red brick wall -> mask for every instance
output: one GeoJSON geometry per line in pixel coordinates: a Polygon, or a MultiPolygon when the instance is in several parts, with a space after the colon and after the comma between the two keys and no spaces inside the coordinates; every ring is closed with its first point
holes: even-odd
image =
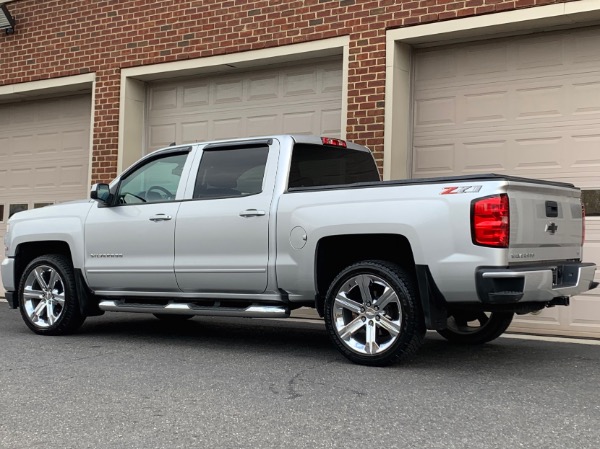
{"type": "Polygon", "coordinates": [[[16,34],[0,37],[0,85],[11,84],[91,72],[96,72],[95,122],[93,141],[93,180],[110,180],[116,175],[119,113],[120,68],[244,51],[345,35],[350,35],[347,138],[369,146],[381,162],[383,151],[385,75],[385,33],[387,29],[513,9],[562,2],[567,0],[365,0],[186,0],[17,0],[7,5],[17,21],[16,34]]]}

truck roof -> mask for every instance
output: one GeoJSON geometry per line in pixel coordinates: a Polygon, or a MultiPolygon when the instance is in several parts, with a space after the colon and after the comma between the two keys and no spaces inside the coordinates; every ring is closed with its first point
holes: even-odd
{"type": "MultiPolygon", "coordinates": [[[[253,137],[227,139],[223,139],[208,141],[194,142],[166,147],[151,152],[151,154],[159,152],[178,150],[192,146],[201,145],[204,147],[215,147],[228,145],[240,142],[248,143],[249,142],[267,142],[274,139],[279,140],[292,139],[297,143],[319,145],[323,145],[322,137],[314,135],[292,134],[280,134],[276,135],[272,135],[253,137]]],[[[371,152],[367,147],[342,139],[339,139],[347,143],[347,148],[358,151],[371,152]]]]}

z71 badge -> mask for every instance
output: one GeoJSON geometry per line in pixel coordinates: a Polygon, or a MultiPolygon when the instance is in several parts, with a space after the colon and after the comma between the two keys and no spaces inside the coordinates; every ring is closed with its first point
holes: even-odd
{"type": "Polygon", "coordinates": [[[477,193],[481,190],[482,186],[481,185],[478,185],[474,186],[462,186],[444,187],[441,193],[440,192],[441,195],[456,194],[473,193],[477,193]]]}

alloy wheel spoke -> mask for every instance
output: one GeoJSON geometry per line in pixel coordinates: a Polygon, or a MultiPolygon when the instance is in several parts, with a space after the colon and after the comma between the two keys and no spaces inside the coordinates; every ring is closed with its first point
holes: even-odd
{"type": "Polygon", "coordinates": [[[54,324],[55,323],[57,318],[54,312],[54,303],[50,301],[48,301],[47,308],[47,319],[48,323],[50,326],[54,324]]]}
{"type": "Polygon", "coordinates": [[[45,300],[41,300],[38,304],[33,311],[31,317],[33,320],[37,321],[39,318],[41,314],[47,306],[47,304],[45,300]]]}
{"type": "Polygon", "coordinates": [[[348,298],[344,292],[339,292],[335,299],[335,305],[339,306],[349,310],[357,314],[361,314],[361,306],[354,301],[348,298]]]}
{"type": "Polygon", "coordinates": [[[341,339],[346,340],[350,338],[354,334],[365,325],[361,317],[356,317],[355,319],[339,330],[339,335],[341,339]]]}
{"type": "Polygon", "coordinates": [[[40,267],[38,267],[34,269],[34,274],[42,290],[46,291],[48,288],[48,286],[43,278],[43,276],[44,270],[40,267]]]}
{"type": "Polygon", "coordinates": [[[65,300],[64,292],[60,294],[57,294],[53,296],[53,301],[57,304],[64,306],[65,300]]]}
{"type": "Polygon", "coordinates": [[[366,326],[365,351],[369,354],[374,354],[378,352],[379,346],[376,341],[376,327],[375,323],[366,326]]]}
{"type": "Polygon", "coordinates": [[[23,297],[28,300],[39,300],[43,299],[44,295],[44,292],[37,290],[30,289],[26,289],[23,293],[23,297]]]}
{"type": "Polygon", "coordinates": [[[57,273],[56,270],[52,269],[50,269],[50,276],[48,284],[48,288],[50,291],[54,290],[55,285],[57,281],[59,278],[57,273]]]}
{"type": "Polygon", "coordinates": [[[387,331],[388,331],[391,337],[394,338],[400,333],[400,325],[390,320],[386,317],[385,316],[381,316],[381,318],[378,324],[380,326],[387,331]]]}
{"type": "Polygon", "coordinates": [[[398,298],[397,295],[393,289],[389,287],[386,287],[383,294],[376,300],[376,304],[380,309],[384,309],[390,302],[395,301],[393,302],[398,302],[398,298]]]}
{"type": "Polygon", "coordinates": [[[372,296],[370,291],[370,287],[371,281],[370,277],[366,275],[361,275],[357,277],[356,282],[359,287],[361,293],[361,297],[363,301],[363,303],[372,302],[372,296]]]}

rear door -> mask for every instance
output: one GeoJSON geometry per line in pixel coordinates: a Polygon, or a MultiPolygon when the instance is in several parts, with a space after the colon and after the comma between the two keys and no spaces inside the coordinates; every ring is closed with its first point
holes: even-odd
{"type": "Polygon", "coordinates": [[[201,152],[201,157],[192,170],[196,177],[189,200],[182,203],[178,213],[175,241],[175,269],[178,285],[182,291],[198,293],[223,292],[238,293],[261,293],[266,290],[269,247],[269,226],[279,143],[275,141],[250,144],[246,143],[223,146],[209,146],[201,152]]]}

